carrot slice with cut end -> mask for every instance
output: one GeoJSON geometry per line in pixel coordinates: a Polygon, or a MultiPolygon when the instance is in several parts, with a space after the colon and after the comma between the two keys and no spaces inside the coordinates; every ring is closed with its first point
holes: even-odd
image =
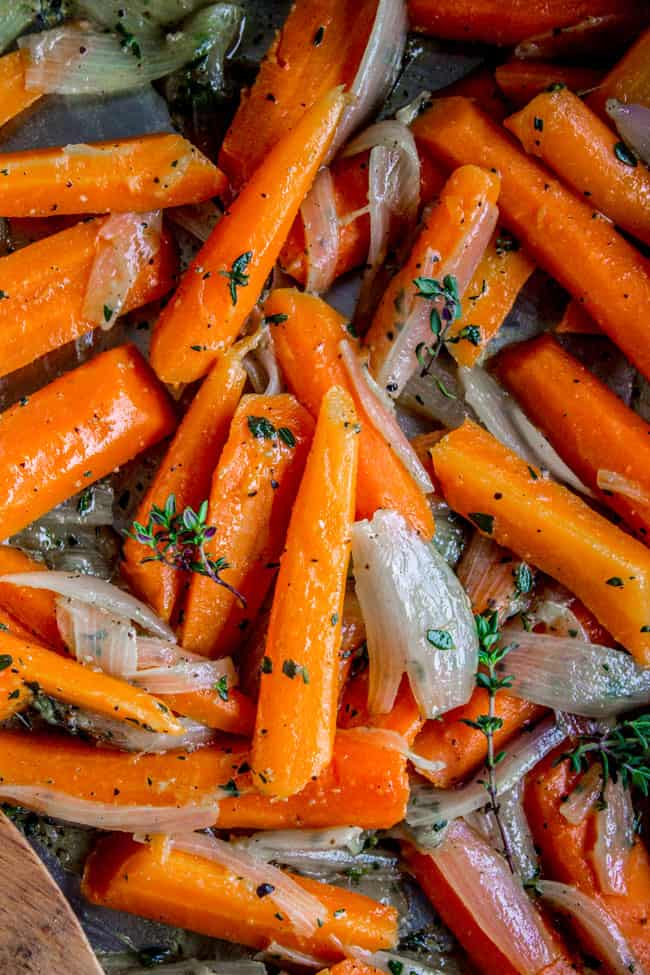
{"type": "Polygon", "coordinates": [[[25,55],[19,51],[15,51],[0,58],[0,127],[42,97],[42,92],[34,89],[26,89],[25,84],[25,55]]]}
{"type": "Polygon", "coordinates": [[[380,970],[373,967],[362,962],[348,958],[327,969],[322,970],[318,975],[381,975],[380,970]]]}
{"type": "MultiPolygon", "coordinates": [[[[16,586],[9,583],[0,583],[0,609],[11,615],[39,641],[58,651],[64,651],[65,647],[59,632],[56,620],[56,595],[50,591],[16,586]]],[[[44,565],[31,558],[19,549],[2,545],[0,549],[0,576],[15,573],[43,571],[44,565]]]]}
{"type": "Polygon", "coordinates": [[[592,69],[579,66],[569,66],[543,62],[525,61],[515,58],[496,68],[495,75],[498,86],[512,103],[517,106],[523,106],[537,95],[555,85],[562,85],[579,94],[589,91],[597,85],[602,77],[602,72],[592,69]]]}
{"type": "Polygon", "coordinates": [[[393,731],[402,736],[410,747],[424,724],[407,677],[402,678],[393,707],[390,712],[383,714],[370,714],[367,707],[368,691],[368,671],[366,670],[347,681],[343,691],[338,716],[338,725],[342,728],[357,728],[372,727],[393,731]]]}
{"type": "Polygon", "coordinates": [[[216,690],[207,689],[184,693],[161,695],[161,699],[175,713],[188,717],[208,727],[235,735],[250,736],[254,728],[255,716],[255,708],[252,700],[236,688],[228,688],[226,698],[216,690]]]}
{"type": "Polygon", "coordinates": [[[597,335],[602,334],[600,327],[584,309],[582,305],[573,298],[568,303],[564,311],[562,318],[555,328],[555,333],[569,333],[592,334],[597,335]]]}
{"type": "Polygon", "coordinates": [[[639,36],[638,40],[631,46],[623,57],[606,75],[595,91],[588,96],[587,103],[598,114],[606,118],[605,109],[607,100],[612,98],[627,104],[635,103],[650,107],[650,28],[639,36]]]}

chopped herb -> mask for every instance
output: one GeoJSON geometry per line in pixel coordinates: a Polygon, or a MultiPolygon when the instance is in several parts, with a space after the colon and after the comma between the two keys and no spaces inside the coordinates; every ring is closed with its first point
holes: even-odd
{"type": "Polygon", "coordinates": [[[9,296],[5,291],[0,289],[0,300],[7,299],[9,298],[9,296]]]}
{"type": "Polygon", "coordinates": [[[614,145],[614,153],[617,159],[624,164],[633,168],[637,167],[637,157],[627,146],[624,142],[620,141],[614,145]]]}
{"type": "Polygon", "coordinates": [[[521,595],[529,593],[533,586],[533,575],[529,566],[523,561],[513,572],[516,594],[521,595]]]}
{"type": "Polygon", "coordinates": [[[13,659],[11,655],[7,654],[2,654],[0,657],[0,671],[5,670],[13,664],[13,659]]]}
{"type": "Polygon", "coordinates": [[[259,898],[263,898],[272,894],[275,890],[274,884],[266,883],[261,883],[256,889],[256,893],[259,898]]]}
{"type": "Polygon", "coordinates": [[[335,918],[339,918],[345,916],[346,912],[347,911],[343,908],[338,908],[340,909],[336,909],[333,913],[333,917],[335,918]]]}
{"type": "Polygon", "coordinates": [[[277,325],[282,323],[288,320],[288,315],[281,313],[277,313],[263,318],[263,325],[277,325]]]}
{"type": "Polygon", "coordinates": [[[572,769],[577,772],[583,772],[588,769],[592,758],[600,762],[605,784],[610,779],[615,783],[619,777],[624,787],[636,787],[645,796],[650,795],[650,712],[628,720],[622,720],[612,729],[604,729],[593,734],[579,736],[579,744],[571,751],[560,756],[558,763],[566,758],[570,760],[572,769]]]}
{"type": "Polygon", "coordinates": [[[447,344],[456,344],[464,340],[468,341],[475,346],[479,346],[481,339],[480,327],[475,325],[466,325],[454,336],[446,339],[447,344]]]}
{"type": "Polygon", "coordinates": [[[292,448],[296,446],[296,440],[294,435],[290,429],[285,427],[283,427],[278,429],[277,433],[279,438],[289,447],[292,448]]]}
{"type": "Polygon", "coordinates": [[[307,668],[300,664],[289,658],[283,661],[282,670],[283,674],[293,680],[297,675],[301,675],[304,684],[309,684],[310,680],[309,674],[307,668]]]}
{"type": "Polygon", "coordinates": [[[353,322],[348,322],[345,327],[348,333],[354,338],[359,338],[358,333],[355,326],[353,322]]]}
{"type": "Polygon", "coordinates": [[[113,309],[109,306],[105,304],[103,307],[103,316],[106,323],[110,322],[113,316],[113,309]]]}
{"type": "Polygon", "coordinates": [[[439,390],[443,396],[449,399],[456,400],[458,397],[448,389],[443,381],[439,377],[434,377],[435,382],[439,390]]]}
{"type": "Polygon", "coordinates": [[[247,286],[249,282],[249,275],[245,273],[251,260],[253,255],[253,251],[249,251],[242,254],[232,262],[230,270],[226,271],[219,271],[219,274],[229,280],[230,295],[233,306],[237,305],[237,288],[247,286]]]}
{"type": "Polygon", "coordinates": [[[550,93],[565,89],[567,87],[565,83],[561,82],[554,82],[549,85],[545,90],[550,93]]]}
{"type": "Polygon", "coordinates": [[[331,617],[331,622],[332,626],[336,626],[339,620],[339,615],[338,613],[334,613],[331,617]]]}
{"type": "Polygon", "coordinates": [[[535,480],[539,479],[539,476],[535,470],[532,466],[528,465],[528,470],[531,477],[531,479],[535,480]]]}
{"type": "Polygon", "coordinates": [[[387,966],[391,975],[402,975],[403,970],[404,966],[403,963],[395,959],[388,959],[387,966]]]}
{"type": "Polygon", "coordinates": [[[650,632],[650,625],[644,625],[640,628],[640,632],[645,633],[646,633],[650,632]]]}
{"type": "Polygon", "coordinates": [[[447,630],[433,629],[428,629],[426,632],[426,639],[431,645],[441,650],[449,650],[455,648],[452,636],[447,630]]]}
{"type": "Polygon", "coordinates": [[[275,427],[266,417],[248,416],[247,421],[248,427],[252,435],[257,439],[273,439],[277,432],[275,427]]]}
{"type": "Polygon", "coordinates": [[[502,256],[504,253],[517,251],[521,248],[519,242],[516,238],[504,231],[502,231],[496,241],[496,252],[498,256],[502,256]]]}
{"type": "Polygon", "coordinates": [[[227,675],[223,675],[215,684],[214,687],[217,692],[219,696],[222,700],[227,702],[229,699],[228,684],[228,680],[227,675]]]}
{"type": "Polygon", "coordinates": [[[170,959],[173,954],[172,948],[164,946],[153,946],[145,948],[139,950],[137,954],[137,959],[139,964],[146,968],[152,968],[162,964],[166,961],[170,959]]]}
{"type": "Polygon", "coordinates": [[[262,660],[261,666],[260,667],[261,673],[268,674],[273,673],[273,663],[271,658],[265,655],[262,660]]]}
{"type": "Polygon", "coordinates": [[[223,792],[230,796],[235,797],[239,797],[239,791],[235,782],[232,778],[224,784],[220,786],[223,792]]]}
{"type": "Polygon", "coordinates": [[[94,491],[92,487],[85,488],[80,495],[77,504],[77,512],[82,517],[94,509],[94,491]]]}
{"type": "Polygon", "coordinates": [[[313,46],[320,46],[323,40],[325,31],[325,26],[320,26],[315,33],[313,39],[313,46]]]}
{"type": "Polygon", "coordinates": [[[115,30],[121,37],[120,45],[123,50],[132,54],[139,60],[141,57],[141,50],[136,38],[133,34],[128,31],[119,20],[115,25],[115,30]]]}
{"type": "Polygon", "coordinates": [[[535,132],[536,131],[543,131],[544,125],[543,119],[535,116],[533,122],[535,132]]]}
{"type": "Polygon", "coordinates": [[[606,584],[613,587],[618,588],[623,588],[624,584],[623,580],[619,577],[611,577],[606,580],[606,584]]]}
{"type": "Polygon", "coordinates": [[[469,512],[468,517],[479,529],[487,534],[491,535],[493,531],[494,519],[492,515],[479,512],[469,512]]]}

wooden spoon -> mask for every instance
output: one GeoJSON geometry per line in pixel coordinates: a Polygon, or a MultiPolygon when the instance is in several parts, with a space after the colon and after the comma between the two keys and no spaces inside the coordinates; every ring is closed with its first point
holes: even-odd
{"type": "Polygon", "coordinates": [[[0,972],[4,975],[103,975],[103,971],[90,946],[84,931],[66,899],[46,868],[16,827],[0,811],[0,972]]]}

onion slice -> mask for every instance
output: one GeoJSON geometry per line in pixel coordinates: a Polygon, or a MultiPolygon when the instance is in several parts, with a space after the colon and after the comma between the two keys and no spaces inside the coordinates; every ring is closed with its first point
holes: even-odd
{"type": "Polygon", "coordinates": [[[403,736],[397,732],[390,729],[369,726],[356,728],[355,730],[371,736],[379,746],[396,751],[410,761],[418,771],[427,772],[434,774],[445,768],[445,763],[441,761],[430,760],[412,751],[403,736]]]}
{"type": "Polygon", "coordinates": [[[614,122],[619,133],[623,139],[638,155],[646,165],[650,165],[650,108],[637,104],[624,104],[614,98],[606,101],[606,112],[614,122]]]}
{"type": "MultiPolygon", "coordinates": [[[[632,481],[618,473],[604,469],[598,469],[597,474],[597,485],[599,489],[629,498],[634,501],[644,505],[650,505],[650,494],[646,488],[637,481],[632,481]]],[[[648,113],[650,117],[650,109],[648,113]]]]}
{"type": "Polygon", "coordinates": [[[365,831],[360,827],[336,827],[328,829],[312,830],[297,829],[258,831],[247,837],[242,837],[232,841],[238,846],[248,850],[260,859],[280,859],[283,853],[293,854],[297,851],[316,851],[329,852],[333,850],[345,850],[353,854],[358,854],[363,850],[365,831]]]}
{"type": "Polygon", "coordinates": [[[65,725],[73,733],[83,733],[121,750],[144,754],[157,754],[171,751],[190,752],[214,741],[218,735],[214,730],[187,718],[178,717],[185,730],[181,735],[171,736],[167,734],[151,732],[124,722],[114,720],[92,712],[74,709],[65,725]]]}
{"type": "Polygon", "coordinates": [[[515,572],[519,562],[511,553],[477,531],[464,551],[457,569],[457,575],[468,595],[473,608],[479,613],[487,609],[496,611],[501,620],[522,611],[529,603],[530,597],[525,594],[516,595],[515,572]]]}
{"type": "Polygon", "coordinates": [[[590,815],[601,795],[603,787],[601,767],[598,763],[594,763],[581,777],[571,794],[560,806],[560,813],[571,825],[579,825],[590,815]]]}
{"type": "Polygon", "coordinates": [[[304,230],[308,273],[305,287],[308,292],[319,294],[328,290],[334,282],[340,242],[340,232],[334,192],[334,184],[329,167],[322,167],[319,172],[310,191],[300,207],[304,230]]]}
{"type": "Polygon", "coordinates": [[[65,644],[79,662],[119,678],[136,670],[138,657],[135,631],[128,620],[115,616],[96,606],[68,597],[61,597],[56,600],[56,618],[59,631],[65,644]]]}
{"type": "Polygon", "coordinates": [[[234,687],[237,682],[237,674],[232,659],[229,657],[216,660],[201,660],[189,659],[175,665],[141,669],[125,676],[130,683],[157,696],[190,693],[214,688],[221,679],[226,678],[226,687],[234,687]]]}
{"type": "Polygon", "coordinates": [[[615,783],[610,778],[605,785],[602,796],[604,803],[597,806],[595,814],[595,843],[589,855],[601,890],[603,894],[623,895],[627,894],[626,868],[629,855],[634,844],[634,812],[629,791],[623,784],[619,777],[615,783]]]}
{"type": "MultiPolygon", "coordinates": [[[[499,818],[506,838],[515,872],[524,880],[530,880],[538,875],[538,859],[533,838],[526,816],[523,803],[524,782],[522,778],[518,783],[499,797],[499,818]]],[[[487,806],[480,810],[470,814],[465,818],[469,825],[488,841],[497,852],[503,853],[503,842],[498,822],[491,808],[487,806]]]]}

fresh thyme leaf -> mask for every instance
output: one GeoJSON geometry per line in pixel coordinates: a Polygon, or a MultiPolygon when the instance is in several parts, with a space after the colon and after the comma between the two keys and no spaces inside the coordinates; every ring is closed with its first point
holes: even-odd
{"type": "Polygon", "coordinates": [[[215,683],[214,688],[218,694],[221,699],[226,702],[229,700],[228,683],[228,679],[226,675],[224,675],[215,683]]]}
{"type": "Polygon", "coordinates": [[[587,770],[594,759],[600,762],[604,781],[610,780],[617,782],[619,777],[624,787],[636,787],[646,798],[650,793],[650,713],[646,713],[632,719],[622,720],[612,729],[606,729],[591,735],[579,735],[577,746],[571,751],[561,755],[557,762],[568,759],[574,771],[583,772],[587,770]]]}
{"type": "Polygon", "coordinates": [[[237,288],[247,286],[249,282],[249,276],[246,272],[253,255],[253,251],[249,251],[242,254],[233,261],[230,270],[225,271],[221,269],[218,273],[222,276],[228,279],[231,299],[233,306],[237,305],[237,288]]]}
{"type": "Polygon", "coordinates": [[[426,639],[431,645],[441,650],[449,650],[455,648],[452,636],[447,630],[433,629],[428,629],[426,632],[426,639]]]}
{"type": "Polygon", "coordinates": [[[265,417],[249,416],[247,418],[248,428],[253,436],[258,439],[273,439],[276,435],[276,429],[272,422],[265,417]]]}
{"type": "Polygon", "coordinates": [[[282,323],[288,320],[288,315],[281,313],[277,313],[263,318],[263,325],[277,325],[282,323]]]}
{"type": "Polygon", "coordinates": [[[289,428],[283,427],[277,430],[279,439],[283,441],[288,447],[293,448],[296,444],[296,440],[292,432],[289,428]]]}
{"type": "Polygon", "coordinates": [[[533,575],[529,566],[523,561],[513,572],[516,594],[521,595],[529,593],[533,585],[533,575]]]}
{"type": "Polygon", "coordinates": [[[624,142],[620,141],[614,145],[614,154],[619,161],[632,168],[636,168],[638,160],[636,156],[628,147],[624,142]]]}

